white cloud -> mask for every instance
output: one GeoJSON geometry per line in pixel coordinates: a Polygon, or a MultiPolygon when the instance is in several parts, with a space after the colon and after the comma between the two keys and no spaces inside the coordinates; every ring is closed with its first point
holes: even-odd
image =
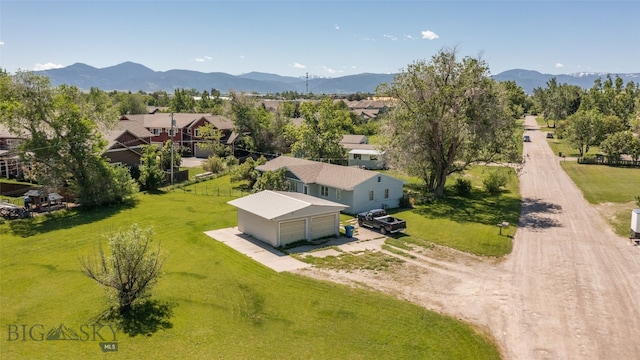
{"type": "Polygon", "coordinates": [[[425,39],[432,40],[437,39],[440,37],[435,32],[428,30],[424,31],[421,31],[422,38],[425,39]]]}
{"type": "Polygon", "coordinates": [[[558,63],[555,64],[556,69],[557,68],[562,68],[566,66],[564,65],[563,64],[558,62],[558,63]]]}
{"type": "Polygon", "coordinates": [[[60,64],[56,64],[49,62],[50,63],[43,64],[37,63],[34,67],[34,71],[50,70],[51,69],[63,68],[64,66],[60,64]]]}
{"type": "Polygon", "coordinates": [[[340,26],[337,24],[335,24],[334,27],[335,30],[340,30],[340,26]]]}
{"type": "Polygon", "coordinates": [[[0,46],[4,45],[6,44],[2,41],[0,41],[0,46]]]}
{"type": "Polygon", "coordinates": [[[196,58],[195,60],[196,62],[200,62],[211,61],[212,59],[212,57],[208,56],[203,56],[205,57],[196,58]]]}
{"type": "Polygon", "coordinates": [[[410,35],[404,35],[404,39],[409,40],[416,40],[410,35]]]}
{"type": "Polygon", "coordinates": [[[393,41],[397,40],[397,37],[393,35],[383,34],[383,37],[386,38],[387,38],[393,41]]]}
{"type": "Polygon", "coordinates": [[[306,65],[301,64],[296,62],[295,64],[294,62],[292,66],[295,68],[304,69],[306,68],[306,65]]]}

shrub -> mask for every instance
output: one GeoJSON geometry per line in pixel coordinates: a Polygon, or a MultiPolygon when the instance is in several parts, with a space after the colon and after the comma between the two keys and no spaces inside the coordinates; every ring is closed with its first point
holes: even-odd
{"type": "Polygon", "coordinates": [[[203,169],[208,172],[216,173],[220,173],[224,171],[226,167],[226,165],[224,161],[220,157],[213,155],[215,156],[210,156],[207,160],[203,162],[203,169]]]}
{"type": "Polygon", "coordinates": [[[456,195],[460,196],[465,197],[469,196],[472,188],[471,181],[466,179],[461,178],[457,178],[455,184],[453,185],[453,189],[456,195]]]}
{"type": "Polygon", "coordinates": [[[507,184],[508,178],[505,174],[498,170],[490,172],[488,176],[483,180],[484,189],[491,195],[496,195],[500,193],[501,188],[507,184]]]}
{"type": "Polygon", "coordinates": [[[640,194],[635,197],[636,203],[637,206],[640,207],[640,194]]]}

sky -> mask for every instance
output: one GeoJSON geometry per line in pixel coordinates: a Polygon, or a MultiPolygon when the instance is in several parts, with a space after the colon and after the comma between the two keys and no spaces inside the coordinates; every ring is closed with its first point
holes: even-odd
{"type": "Polygon", "coordinates": [[[491,75],[512,69],[534,70],[547,74],[565,74],[583,72],[640,73],[640,0],[616,1],[380,1],[363,0],[341,1],[230,1],[208,0],[192,1],[132,0],[90,1],[60,1],[0,0],[0,68],[12,73],[21,70],[42,70],[82,63],[98,68],[113,66],[128,61],[138,63],[157,71],[180,69],[204,72],[221,72],[237,75],[255,71],[295,77],[309,76],[336,77],[364,73],[398,73],[417,61],[430,59],[441,50],[455,48],[459,56],[479,57],[488,63],[491,75]]]}

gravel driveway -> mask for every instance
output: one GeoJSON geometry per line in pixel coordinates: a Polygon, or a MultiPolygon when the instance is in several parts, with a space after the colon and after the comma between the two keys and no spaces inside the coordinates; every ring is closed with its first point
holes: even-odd
{"type": "Polygon", "coordinates": [[[440,247],[414,250],[415,257],[394,273],[375,273],[364,271],[338,272],[314,268],[299,271],[307,275],[357,286],[366,285],[437,311],[445,313],[472,323],[495,338],[505,359],[640,359],[640,247],[630,245],[628,240],[614,234],[594,207],[587,203],[580,191],[560,167],[561,159],[553,154],[533,117],[527,117],[525,122],[532,141],[524,144],[525,165],[520,175],[523,204],[519,228],[514,238],[513,252],[501,260],[481,258],[440,247]]]}

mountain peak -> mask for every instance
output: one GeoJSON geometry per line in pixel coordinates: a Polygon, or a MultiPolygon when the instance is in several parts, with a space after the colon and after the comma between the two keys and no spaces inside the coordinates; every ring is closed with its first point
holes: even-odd
{"type": "MultiPolygon", "coordinates": [[[[336,94],[373,93],[379,84],[392,82],[396,74],[378,74],[366,73],[330,78],[324,78],[311,75],[298,77],[284,76],[260,72],[251,72],[236,76],[220,72],[206,73],[188,70],[155,71],[143,65],[129,61],[114,66],[98,69],[79,62],[68,67],[35,72],[49,77],[52,85],[57,86],[63,84],[72,85],[85,90],[95,87],[105,91],[136,91],[150,92],[161,91],[172,92],[176,89],[195,89],[200,91],[212,89],[217,89],[224,93],[230,91],[267,94],[294,91],[299,93],[336,94]]],[[[542,74],[538,71],[521,69],[513,69],[491,76],[498,81],[515,81],[526,93],[531,94],[536,87],[545,88],[548,80],[555,76],[559,82],[578,86],[587,89],[592,87],[595,79],[607,73],[577,73],[570,75],[560,75],[542,74]]],[[[618,74],[626,81],[640,77],[640,73],[633,74],[618,74]]]]}

